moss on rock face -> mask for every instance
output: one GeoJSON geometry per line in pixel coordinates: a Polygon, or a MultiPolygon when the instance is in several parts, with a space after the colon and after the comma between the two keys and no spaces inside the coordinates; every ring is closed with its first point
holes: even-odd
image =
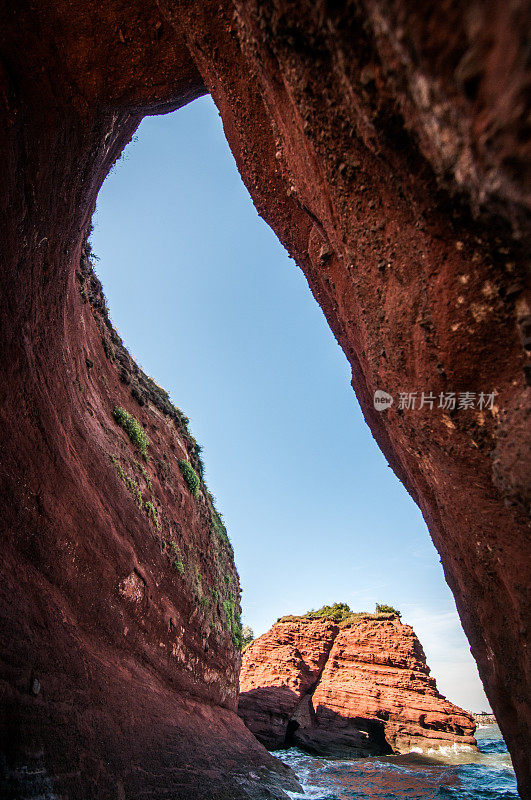
{"type": "Polygon", "coordinates": [[[180,470],[191,493],[196,498],[198,497],[200,484],[200,480],[195,470],[189,462],[183,459],[178,462],[180,470]]]}
{"type": "Polygon", "coordinates": [[[172,563],[172,565],[177,572],[181,575],[183,575],[185,571],[185,568],[183,563],[181,559],[176,558],[172,563]]]}
{"type": "Polygon", "coordinates": [[[148,438],[144,430],[136,418],[122,407],[115,407],[112,412],[114,420],[120,425],[127,434],[130,440],[139,450],[143,458],[147,460],[147,448],[149,444],[148,438]]]}
{"type": "Polygon", "coordinates": [[[148,517],[157,530],[160,531],[161,529],[161,525],[159,520],[158,513],[154,505],[151,501],[146,501],[144,507],[146,513],[148,517]]]}
{"type": "Polygon", "coordinates": [[[143,506],[143,498],[141,490],[136,481],[126,474],[123,468],[114,455],[110,455],[111,461],[115,467],[118,476],[123,483],[134,498],[140,510],[143,506]]]}
{"type": "MultiPolygon", "coordinates": [[[[85,242],[77,277],[80,289],[90,307],[100,335],[106,359],[114,366],[124,392],[129,389],[131,396],[141,409],[142,418],[138,420],[125,406],[128,399],[110,395],[112,419],[126,432],[135,452],[131,452],[125,442],[113,442],[117,455],[109,455],[118,477],[143,513],[167,563],[168,575],[177,591],[200,609],[203,632],[208,628],[211,639],[209,645],[239,648],[241,640],[240,597],[239,581],[234,562],[234,554],[222,516],[217,510],[215,498],[205,485],[201,448],[189,430],[189,419],[171,400],[168,393],[138,367],[111,322],[101,284],[94,272],[89,242],[85,242]],[[167,490],[182,478],[196,502],[193,522],[181,514],[173,504],[173,490],[167,490]],[[158,435],[152,440],[142,422],[152,423],[155,408],[158,435]],[[180,462],[169,454],[176,437],[183,458],[180,462]],[[167,426],[159,426],[160,414],[164,415],[167,426]],[[194,537],[190,536],[192,526],[194,537]]],[[[86,366],[94,372],[94,360],[86,366]]],[[[123,439],[115,430],[113,439],[123,439]]]]}

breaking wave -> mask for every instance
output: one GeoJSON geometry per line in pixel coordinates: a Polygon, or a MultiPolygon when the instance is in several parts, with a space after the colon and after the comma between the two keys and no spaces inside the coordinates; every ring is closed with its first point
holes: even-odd
{"type": "Polygon", "coordinates": [[[477,730],[478,749],[463,745],[452,744],[438,749],[421,752],[416,749],[404,755],[376,757],[354,760],[332,760],[311,756],[295,748],[274,753],[295,770],[305,794],[289,793],[292,800],[518,800],[515,775],[506,746],[496,725],[489,725],[477,730]]]}

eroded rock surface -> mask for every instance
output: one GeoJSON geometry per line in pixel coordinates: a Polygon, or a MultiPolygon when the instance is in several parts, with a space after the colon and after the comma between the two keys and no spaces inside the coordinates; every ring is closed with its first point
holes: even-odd
{"type": "MultiPolygon", "coordinates": [[[[529,664],[526,638],[529,628],[529,451],[522,446],[530,402],[527,388],[530,306],[525,272],[529,206],[529,139],[526,119],[528,3],[370,0],[341,4],[246,0],[186,2],[44,1],[37,4],[5,3],[0,7],[1,214],[2,270],[0,275],[2,552],[0,612],[2,620],[2,752],[10,770],[39,761],[56,791],[79,798],[136,796],[140,784],[172,791],[179,781],[163,754],[167,728],[156,707],[170,708],[187,695],[213,708],[234,707],[238,658],[221,632],[204,637],[202,617],[171,571],[150,522],[118,479],[109,454],[125,455],[127,443],[108,416],[116,402],[134,411],[153,439],[159,469],[151,477],[156,507],[177,523],[194,562],[211,575],[210,535],[202,505],[194,505],[174,469],[173,452],[184,452],[171,419],[150,400],[142,406],[105,354],[100,330],[83,302],[76,274],[99,186],[144,115],[174,110],[209,90],[217,103],[237,165],[258,209],[302,269],[352,367],[353,384],[369,426],[392,467],[421,508],[438,551],[489,698],[512,755],[522,793],[529,793],[529,664]],[[497,392],[493,407],[399,409],[399,392],[432,393],[497,392]],[[372,406],[376,388],[392,393],[396,402],[382,414],[372,406]],[[27,690],[36,677],[42,687],[37,696],[27,690]]],[[[250,741],[235,720],[230,746],[250,741]]],[[[191,775],[185,746],[177,765],[191,775]]],[[[184,730],[176,704],[173,733],[184,730]]],[[[200,738],[208,762],[209,733],[200,738]]]]}
{"type": "Polygon", "coordinates": [[[323,671],[338,630],[337,626],[332,622],[317,621],[313,622],[302,621],[290,623],[278,623],[267,633],[257,639],[245,650],[240,678],[240,692],[237,711],[259,740],[272,749],[284,747],[286,740],[288,724],[303,697],[313,690],[323,671]]]}
{"type": "Polygon", "coordinates": [[[76,325],[66,337],[64,359],[55,365],[57,384],[51,382],[45,395],[30,384],[21,388],[12,411],[18,421],[11,440],[18,461],[4,461],[4,557],[0,598],[2,647],[0,796],[9,800],[24,798],[124,798],[170,796],[177,798],[262,798],[265,790],[273,798],[286,798],[283,788],[298,789],[292,771],[270,756],[242,724],[235,713],[240,659],[240,589],[232,548],[202,479],[195,498],[178,465],[185,460],[202,476],[198,446],[188,430],[186,418],[162,389],[135,364],[109,320],[102,291],[85,247],[72,282],[70,296],[76,325]],[[148,439],[146,459],[113,417],[114,407],[125,408],[135,417],[148,439]],[[39,432],[35,451],[28,443],[34,425],[39,432]]]}
{"type": "Polygon", "coordinates": [[[281,620],[246,649],[243,656],[238,711],[247,726],[268,747],[279,748],[294,744],[319,755],[346,757],[410,752],[412,748],[426,751],[453,744],[474,746],[475,723],[471,715],[445,699],[437,690],[435,680],[430,674],[421,644],[410,626],[402,625],[397,616],[375,618],[368,615],[337,625],[327,620],[281,620]]]}

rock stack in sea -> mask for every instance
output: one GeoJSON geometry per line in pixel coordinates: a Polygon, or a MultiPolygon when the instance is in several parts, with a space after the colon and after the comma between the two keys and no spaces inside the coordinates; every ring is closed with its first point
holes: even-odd
{"type": "Polygon", "coordinates": [[[438,692],[435,680],[430,674],[423,649],[411,626],[401,623],[398,615],[388,614],[349,614],[341,621],[314,615],[282,618],[265,634],[253,642],[243,654],[238,711],[247,726],[267,747],[274,749],[294,744],[316,754],[341,757],[377,755],[394,752],[408,752],[414,748],[423,751],[455,744],[475,746],[473,716],[450,702],[438,692]]]}

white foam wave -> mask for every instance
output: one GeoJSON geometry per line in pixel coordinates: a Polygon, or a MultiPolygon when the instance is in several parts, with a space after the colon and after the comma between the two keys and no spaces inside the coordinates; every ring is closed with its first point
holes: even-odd
{"type": "Polygon", "coordinates": [[[412,747],[409,752],[420,754],[427,756],[440,757],[445,757],[450,758],[455,755],[469,754],[476,753],[477,749],[472,745],[457,743],[452,743],[454,744],[432,748],[424,749],[417,747],[412,747]]]}

